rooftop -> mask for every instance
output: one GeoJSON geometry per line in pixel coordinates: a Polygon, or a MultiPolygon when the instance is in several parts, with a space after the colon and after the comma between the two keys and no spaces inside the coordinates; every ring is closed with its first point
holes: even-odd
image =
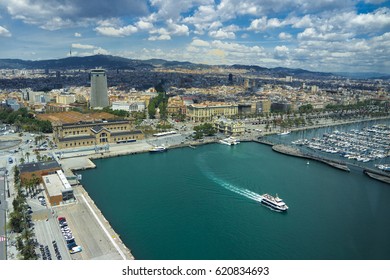
{"type": "Polygon", "coordinates": [[[27,163],[19,165],[19,168],[21,173],[28,172],[32,172],[46,170],[56,168],[61,169],[60,165],[54,160],[52,161],[47,161],[39,162],[27,163]]]}

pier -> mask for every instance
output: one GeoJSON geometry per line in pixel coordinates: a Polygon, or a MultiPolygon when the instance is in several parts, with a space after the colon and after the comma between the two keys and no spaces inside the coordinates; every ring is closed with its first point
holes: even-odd
{"type": "Polygon", "coordinates": [[[350,170],[347,165],[341,162],[331,160],[302,153],[299,149],[290,146],[284,145],[273,145],[272,148],[273,151],[287,155],[313,160],[324,163],[335,168],[345,171],[349,172],[350,170]]]}

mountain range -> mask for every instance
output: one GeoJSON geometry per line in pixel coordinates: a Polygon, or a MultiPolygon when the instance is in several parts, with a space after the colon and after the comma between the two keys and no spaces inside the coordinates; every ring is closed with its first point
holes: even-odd
{"type": "MultiPolygon", "coordinates": [[[[216,66],[201,64],[197,64],[189,62],[169,61],[162,59],[155,59],[143,60],[129,59],[121,57],[108,55],[92,55],[94,56],[76,57],[70,57],[58,59],[42,60],[33,61],[29,60],[11,59],[0,59],[0,69],[48,69],[55,70],[78,69],[91,69],[99,67],[110,70],[122,69],[143,70],[151,70],[156,67],[169,68],[204,69],[209,69],[216,66]]],[[[294,69],[281,67],[273,68],[267,68],[254,65],[243,65],[235,64],[233,65],[217,65],[221,68],[225,68],[228,72],[229,69],[241,69],[261,74],[279,77],[292,76],[298,78],[314,78],[321,79],[333,77],[362,78],[390,78],[389,75],[378,73],[335,73],[315,72],[302,69],[294,69]]]]}

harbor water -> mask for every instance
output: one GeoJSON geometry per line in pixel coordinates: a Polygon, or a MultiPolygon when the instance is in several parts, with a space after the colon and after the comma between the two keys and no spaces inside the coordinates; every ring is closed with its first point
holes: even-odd
{"type": "Polygon", "coordinates": [[[269,146],[253,143],[242,143],[236,146],[216,144],[201,146],[195,149],[185,148],[171,150],[165,153],[143,154],[96,160],[96,169],[83,171],[82,184],[136,259],[296,259],[390,259],[390,208],[390,186],[369,178],[357,170],[347,173],[313,161],[307,164],[307,160],[287,156],[273,152],[269,146]],[[288,213],[279,213],[262,206],[259,202],[262,193],[277,194],[289,205],[288,213]]]}

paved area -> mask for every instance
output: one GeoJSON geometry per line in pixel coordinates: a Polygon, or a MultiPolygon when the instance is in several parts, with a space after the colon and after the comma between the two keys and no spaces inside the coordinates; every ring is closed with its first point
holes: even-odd
{"type": "Polygon", "coordinates": [[[65,217],[78,245],[82,246],[83,251],[77,254],[71,255],[71,259],[96,259],[111,260],[134,259],[130,252],[121,241],[109,224],[104,218],[99,210],[82,187],[79,186],[75,188],[76,203],[64,206],[55,207],[55,211],[57,216],[65,217]]]}

